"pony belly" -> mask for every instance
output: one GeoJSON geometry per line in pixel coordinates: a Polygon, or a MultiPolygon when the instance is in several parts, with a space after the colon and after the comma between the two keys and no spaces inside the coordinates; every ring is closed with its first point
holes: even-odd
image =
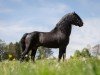
{"type": "Polygon", "coordinates": [[[59,48],[59,44],[57,43],[43,43],[39,45],[42,46],[49,48],[59,48]]]}

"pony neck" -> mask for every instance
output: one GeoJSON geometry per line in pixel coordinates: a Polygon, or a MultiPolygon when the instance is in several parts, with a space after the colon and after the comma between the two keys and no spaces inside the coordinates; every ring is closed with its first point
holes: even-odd
{"type": "Polygon", "coordinates": [[[58,31],[59,30],[63,33],[65,33],[68,37],[71,33],[72,27],[72,25],[68,22],[66,23],[60,27],[58,27],[58,31]]]}
{"type": "Polygon", "coordinates": [[[60,31],[65,34],[65,35],[70,36],[72,27],[72,20],[73,18],[71,14],[66,14],[66,15],[62,17],[60,21],[56,24],[56,27],[50,32],[56,32],[60,31]]]}
{"type": "Polygon", "coordinates": [[[63,33],[64,33],[69,36],[71,33],[72,25],[70,21],[68,20],[70,19],[63,20],[62,18],[56,25],[56,27],[51,31],[55,32],[60,31],[63,33]]]}

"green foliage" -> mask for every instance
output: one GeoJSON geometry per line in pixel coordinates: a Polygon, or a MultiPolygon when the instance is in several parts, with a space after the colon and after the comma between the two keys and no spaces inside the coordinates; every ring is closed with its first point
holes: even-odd
{"type": "Polygon", "coordinates": [[[81,56],[81,52],[78,50],[76,50],[74,54],[75,57],[80,57],[81,56]]]}
{"type": "Polygon", "coordinates": [[[7,46],[9,46],[8,50],[11,51],[15,50],[15,46],[12,42],[7,46]]]}
{"type": "Polygon", "coordinates": [[[3,40],[0,39],[0,50],[3,50],[5,48],[6,44],[3,40]]]}
{"type": "Polygon", "coordinates": [[[84,48],[81,53],[82,56],[85,57],[90,57],[92,55],[88,52],[90,51],[86,48],[84,48]]]}
{"type": "Polygon", "coordinates": [[[67,60],[64,62],[62,62],[58,63],[57,60],[45,60],[47,59],[43,60],[37,60],[36,63],[30,62],[25,62],[21,63],[18,61],[8,61],[0,62],[0,75],[3,75],[1,74],[6,75],[100,75],[100,60],[91,58],[85,59],[87,60],[80,59],[74,58],[76,59],[71,59],[67,60]]]}
{"type": "Polygon", "coordinates": [[[15,47],[16,59],[18,59],[19,60],[21,56],[21,48],[19,42],[17,42],[15,43],[15,47]]]}
{"type": "Polygon", "coordinates": [[[41,47],[38,48],[38,59],[40,59],[47,58],[53,54],[52,50],[50,48],[46,48],[41,46],[41,47]]]}
{"type": "Polygon", "coordinates": [[[85,47],[82,51],[76,50],[73,57],[91,57],[91,54],[90,54],[88,49],[86,48],[85,47]]]}
{"type": "Polygon", "coordinates": [[[19,42],[13,43],[12,42],[8,44],[7,45],[4,41],[0,40],[0,50],[4,50],[6,52],[4,53],[1,55],[0,54],[0,59],[3,59],[1,60],[6,59],[7,59],[11,60],[15,58],[18,59],[20,58],[21,52],[21,48],[19,42]],[[9,55],[12,55],[11,59],[10,57],[9,59],[9,55]]]}

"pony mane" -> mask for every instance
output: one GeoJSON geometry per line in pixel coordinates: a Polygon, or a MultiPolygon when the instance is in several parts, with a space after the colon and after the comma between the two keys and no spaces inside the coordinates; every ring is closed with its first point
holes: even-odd
{"type": "Polygon", "coordinates": [[[64,15],[56,25],[54,29],[52,31],[56,30],[60,28],[64,28],[68,22],[65,21],[69,19],[67,18],[73,14],[74,13],[69,13],[65,15],[64,15]]]}

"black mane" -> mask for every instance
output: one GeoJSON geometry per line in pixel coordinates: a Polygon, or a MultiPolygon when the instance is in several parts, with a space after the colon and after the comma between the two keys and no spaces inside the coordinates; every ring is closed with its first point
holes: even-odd
{"type": "Polygon", "coordinates": [[[56,25],[54,29],[51,31],[60,30],[64,32],[66,32],[67,29],[65,28],[69,28],[67,27],[71,28],[70,21],[69,21],[73,13],[69,13],[65,15],[64,15],[56,25]],[[65,31],[65,29],[66,29],[66,30],[65,31]]]}

